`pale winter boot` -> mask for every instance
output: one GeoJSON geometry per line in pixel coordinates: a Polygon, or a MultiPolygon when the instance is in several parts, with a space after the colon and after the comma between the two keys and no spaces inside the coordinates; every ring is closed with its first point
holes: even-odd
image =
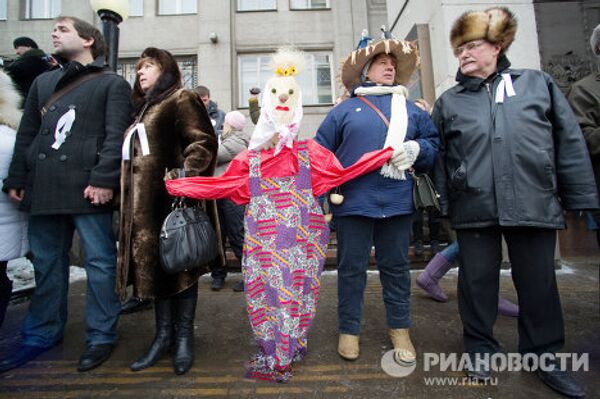
{"type": "Polygon", "coordinates": [[[394,350],[394,360],[399,364],[403,366],[411,366],[415,364],[416,360],[416,351],[410,339],[409,333],[409,329],[390,329],[389,332],[390,337],[394,350]]]}
{"type": "Polygon", "coordinates": [[[340,334],[339,338],[338,349],[338,354],[346,360],[356,360],[359,356],[360,352],[359,345],[359,336],[355,335],[347,334],[340,334]]]}

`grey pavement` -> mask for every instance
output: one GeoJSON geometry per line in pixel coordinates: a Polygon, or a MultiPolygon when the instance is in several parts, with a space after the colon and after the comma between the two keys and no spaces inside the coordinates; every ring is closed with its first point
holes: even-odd
{"type": "MultiPolygon", "coordinates": [[[[420,271],[413,271],[412,311],[414,324],[411,335],[418,353],[418,365],[413,373],[404,378],[393,377],[385,373],[381,366],[382,357],[391,349],[387,336],[381,289],[377,272],[370,272],[365,297],[365,307],[360,358],[353,362],[344,361],[337,354],[336,274],[328,270],[322,278],[321,297],[317,315],[309,337],[307,358],[295,365],[293,380],[286,385],[243,379],[243,364],[256,350],[246,314],[243,294],[232,292],[231,288],[242,276],[238,273],[229,277],[224,289],[219,292],[210,292],[208,275],[200,279],[200,295],[195,324],[196,352],[195,366],[184,376],[174,376],[169,357],[161,361],[154,367],[134,374],[127,366],[145,351],[154,334],[153,311],[148,311],[122,316],[119,326],[120,342],[110,360],[97,369],[86,373],[76,372],[77,361],[84,348],[84,322],[83,318],[85,281],[72,283],[69,298],[69,318],[64,341],[26,366],[0,375],[0,398],[238,398],[478,398],[561,398],[530,373],[505,371],[497,374],[497,386],[465,385],[461,372],[423,371],[423,357],[425,353],[462,353],[462,329],[457,308],[456,285],[457,273],[455,268],[443,280],[441,285],[448,294],[449,302],[442,305],[426,297],[413,282],[420,271]]],[[[568,258],[563,269],[557,272],[565,319],[567,340],[563,352],[589,353],[590,369],[575,374],[576,379],[585,386],[588,398],[600,398],[600,313],[597,257],[568,258]]],[[[21,300],[10,306],[6,321],[0,332],[0,358],[19,342],[18,328],[27,308],[28,301],[21,300]]],[[[496,326],[496,336],[504,352],[517,352],[517,319],[499,316],[496,326]]],[[[503,270],[501,280],[501,293],[510,300],[517,300],[509,272],[503,270]]]]}

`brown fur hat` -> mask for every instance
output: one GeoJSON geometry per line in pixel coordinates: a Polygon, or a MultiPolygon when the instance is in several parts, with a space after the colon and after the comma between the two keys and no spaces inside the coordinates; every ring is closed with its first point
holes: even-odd
{"type": "Polygon", "coordinates": [[[468,11],[462,14],[453,24],[450,34],[450,41],[453,48],[455,49],[463,44],[474,40],[483,39],[491,43],[502,43],[501,53],[506,52],[513,41],[516,33],[517,25],[516,17],[509,9],[502,7],[496,7],[481,11],[468,11]]]}

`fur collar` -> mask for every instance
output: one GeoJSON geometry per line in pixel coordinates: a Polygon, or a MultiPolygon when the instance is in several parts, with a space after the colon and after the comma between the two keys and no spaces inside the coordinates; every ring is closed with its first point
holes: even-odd
{"type": "Polygon", "coordinates": [[[14,129],[17,129],[22,115],[19,105],[21,101],[21,97],[15,88],[13,83],[9,76],[0,70],[0,124],[6,125],[14,129]]]}

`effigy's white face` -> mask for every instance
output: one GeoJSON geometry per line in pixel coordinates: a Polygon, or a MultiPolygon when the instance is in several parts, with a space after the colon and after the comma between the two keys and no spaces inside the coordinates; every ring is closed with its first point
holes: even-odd
{"type": "Polygon", "coordinates": [[[290,123],[293,119],[295,110],[299,100],[300,92],[299,86],[295,78],[291,76],[287,76],[283,77],[274,77],[269,80],[267,84],[267,89],[264,95],[270,96],[270,103],[273,108],[272,113],[273,116],[277,125],[290,123]]]}

